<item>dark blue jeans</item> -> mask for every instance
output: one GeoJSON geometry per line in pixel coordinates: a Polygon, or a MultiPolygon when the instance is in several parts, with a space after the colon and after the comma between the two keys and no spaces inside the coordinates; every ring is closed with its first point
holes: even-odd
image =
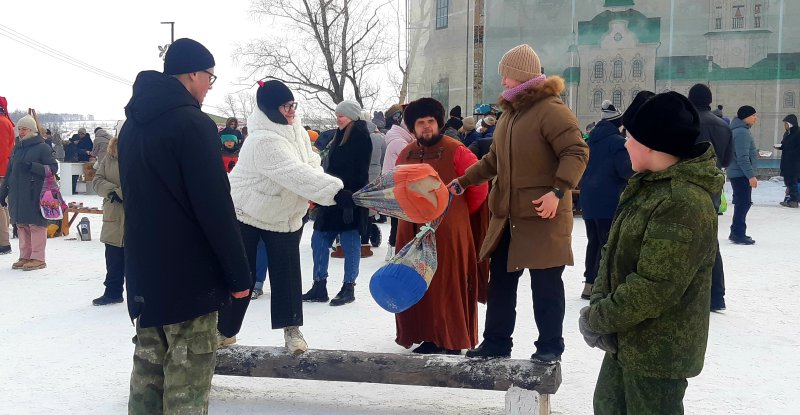
{"type": "Polygon", "coordinates": [[[603,246],[607,243],[612,223],[612,219],[584,219],[588,241],[587,245],[585,261],[585,270],[584,275],[586,283],[593,284],[598,274],[603,246]]]}
{"type": "Polygon", "coordinates": [[[734,178],[730,178],[731,185],[733,189],[733,200],[734,210],[731,227],[730,227],[732,237],[745,237],[747,228],[746,217],[752,204],[751,194],[752,190],[747,177],[738,177],[734,178]]]}
{"type": "Polygon", "coordinates": [[[330,255],[330,249],[337,235],[340,235],[340,242],[345,255],[344,260],[344,283],[355,283],[358,276],[359,270],[361,247],[360,235],[358,230],[351,230],[338,233],[315,230],[312,234],[311,243],[313,259],[313,281],[325,281],[328,277],[328,267],[330,255]]]}

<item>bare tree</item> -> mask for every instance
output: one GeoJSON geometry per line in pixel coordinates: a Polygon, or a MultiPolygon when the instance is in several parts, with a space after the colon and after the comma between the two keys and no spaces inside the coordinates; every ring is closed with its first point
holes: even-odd
{"type": "MultiPolygon", "coordinates": [[[[429,29],[423,27],[409,26],[408,21],[408,10],[398,8],[396,3],[392,5],[394,11],[397,32],[396,57],[397,70],[400,72],[389,71],[389,75],[391,82],[396,88],[398,103],[402,104],[405,103],[408,97],[408,91],[410,71],[414,65],[417,51],[420,46],[423,36],[428,34],[429,29]]],[[[418,7],[421,15],[416,21],[417,23],[431,21],[433,5],[427,4],[432,7],[418,7]]]]}
{"type": "Polygon", "coordinates": [[[245,119],[250,114],[251,114],[256,105],[255,96],[248,91],[241,91],[236,94],[226,94],[223,100],[223,105],[220,109],[225,117],[232,117],[240,119],[245,119]]]}
{"type": "Polygon", "coordinates": [[[253,40],[239,46],[234,53],[234,58],[242,63],[249,79],[273,78],[280,80],[331,111],[350,92],[362,107],[374,100],[379,89],[369,75],[391,59],[390,48],[381,33],[383,27],[390,23],[383,12],[384,7],[392,0],[373,1],[365,0],[252,0],[251,12],[260,17],[270,17],[287,23],[287,35],[253,40]]]}

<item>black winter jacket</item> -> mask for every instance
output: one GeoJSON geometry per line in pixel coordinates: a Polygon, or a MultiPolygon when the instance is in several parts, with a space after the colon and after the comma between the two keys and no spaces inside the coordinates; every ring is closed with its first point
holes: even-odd
{"type": "MultiPolygon", "coordinates": [[[[357,120],[354,124],[348,140],[342,145],[344,130],[337,130],[334,138],[330,145],[325,172],[342,180],[345,189],[355,193],[369,183],[369,169],[372,153],[372,142],[364,120],[357,120]]],[[[347,224],[343,222],[343,209],[335,204],[334,206],[320,206],[314,225],[314,230],[325,231],[334,231],[338,232],[352,230],[361,230],[366,224],[368,210],[360,207],[355,207],[353,223],[347,224]]]]}
{"type": "Polygon", "coordinates": [[[781,144],[781,151],[780,172],[783,177],[795,177],[800,176],[800,128],[796,125],[784,134],[781,144]]]}
{"type": "Polygon", "coordinates": [[[30,138],[22,140],[14,147],[7,169],[6,175],[0,187],[0,200],[7,200],[10,219],[13,224],[45,226],[49,223],[42,215],[40,207],[40,198],[45,176],[44,166],[49,166],[53,174],[57,173],[58,165],[52,148],[47,144],[41,136],[37,135],[30,138]]]}
{"type": "Polygon", "coordinates": [[[733,157],[733,153],[732,134],[730,126],[710,111],[710,107],[699,107],[698,109],[700,124],[700,134],[694,143],[710,142],[713,145],[717,160],[716,164],[718,168],[724,168],[728,167],[733,157]]]}
{"type": "Polygon", "coordinates": [[[198,102],[177,79],[154,71],[140,72],[133,86],[133,95],[125,109],[127,119],[119,135],[119,159],[121,183],[125,200],[125,240],[128,301],[131,318],[139,317],[140,327],[160,326],[187,321],[217,310],[231,298],[230,293],[247,289],[252,285],[249,269],[230,193],[230,187],[225,170],[220,160],[219,139],[214,122],[201,110],[198,102]]]}

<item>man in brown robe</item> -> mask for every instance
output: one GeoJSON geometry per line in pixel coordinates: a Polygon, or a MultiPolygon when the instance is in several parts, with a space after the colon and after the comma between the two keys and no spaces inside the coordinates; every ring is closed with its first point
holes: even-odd
{"type": "MultiPolygon", "coordinates": [[[[407,348],[416,343],[423,343],[412,351],[423,354],[460,354],[461,350],[474,347],[478,340],[477,308],[479,281],[477,258],[474,239],[482,240],[486,229],[473,229],[473,223],[486,223],[486,219],[471,218],[471,215],[487,215],[486,209],[481,209],[488,192],[488,186],[485,184],[469,188],[466,198],[453,198],[444,218],[435,233],[438,259],[438,266],[427,292],[417,304],[405,311],[396,315],[397,343],[407,348]]],[[[404,120],[416,139],[400,153],[396,164],[427,163],[435,169],[445,184],[464,174],[467,168],[477,162],[475,155],[458,141],[441,133],[444,123],[444,108],[439,102],[431,98],[423,98],[409,104],[405,110],[404,120]]],[[[422,225],[399,221],[396,247],[398,251],[416,235],[422,225]]]]}

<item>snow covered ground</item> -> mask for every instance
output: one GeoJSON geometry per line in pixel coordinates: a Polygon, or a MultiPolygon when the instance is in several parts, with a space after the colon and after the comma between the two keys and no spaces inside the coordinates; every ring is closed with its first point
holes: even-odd
{"type": "MultiPolygon", "coordinates": [[[[46,270],[32,272],[12,271],[9,266],[17,259],[17,240],[12,242],[15,253],[0,258],[0,398],[0,414],[125,414],[133,346],[130,340],[134,332],[124,304],[94,308],[90,300],[102,294],[104,273],[103,245],[98,241],[102,222],[99,215],[86,215],[91,219],[93,239],[90,243],[62,238],[48,241],[46,270]]],[[[798,237],[800,233],[800,211],[777,206],[783,195],[783,185],[762,181],[754,194],[755,204],[748,217],[749,233],[758,243],[753,246],[738,246],[727,242],[731,211],[721,217],[719,235],[726,273],[728,311],[712,315],[705,369],[699,377],[690,380],[685,402],[686,414],[796,414],[800,405],[800,339],[796,314],[800,307],[798,237]]],[[[503,414],[504,392],[215,376],[212,386],[210,412],[217,414],[503,414]]],[[[354,304],[336,308],[323,304],[306,304],[304,334],[312,348],[357,350],[402,353],[409,352],[394,343],[394,317],[377,306],[369,295],[367,280],[383,262],[385,244],[370,258],[363,260],[354,304]]],[[[588,302],[580,299],[586,238],[582,222],[576,218],[573,243],[576,266],[567,268],[564,277],[567,293],[567,312],[564,335],[567,349],[563,357],[563,385],[552,401],[554,414],[588,414],[603,352],[586,347],[577,329],[578,310],[588,302]]],[[[268,294],[252,302],[238,342],[253,345],[283,345],[282,332],[270,329],[268,294]]],[[[513,358],[527,359],[534,350],[535,328],[532,315],[529,278],[522,278],[513,358]]],[[[306,228],[302,245],[304,286],[311,286],[310,227],[306,228]]],[[[332,260],[330,285],[335,293],[341,283],[342,260],[332,260]]],[[[100,206],[98,197],[77,196],[67,201],[82,201],[88,206],[100,206]]],[[[485,307],[480,308],[482,330],[485,307]]]]}

